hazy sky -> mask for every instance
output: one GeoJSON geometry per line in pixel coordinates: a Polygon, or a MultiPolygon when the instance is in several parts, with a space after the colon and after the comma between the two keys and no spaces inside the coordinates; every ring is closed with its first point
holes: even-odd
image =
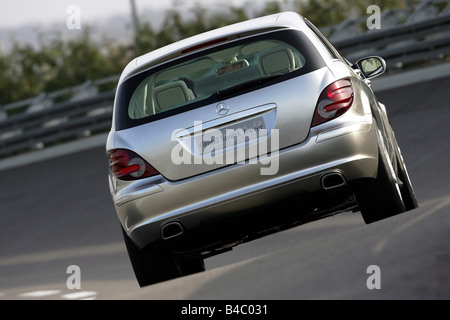
{"type": "MultiPolygon", "coordinates": [[[[44,24],[59,23],[57,22],[65,23],[68,17],[67,8],[72,5],[80,7],[81,21],[90,22],[97,19],[103,19],[116,14],[131,14],[130,4],[130,0],[0,0],[0,28],[11,28],[26,24],[40,23],[44,24]]],[[[151,8],[168,8],[173,5],[174,0],[135,0],[138,9],[151,8]]],[[[219,3],[230,3],[240,5],[247,2],[244,0],[175,0],[181,3],[187,5],[194,5],[199,2],[204,7],[215,6],[219,3]]]]}

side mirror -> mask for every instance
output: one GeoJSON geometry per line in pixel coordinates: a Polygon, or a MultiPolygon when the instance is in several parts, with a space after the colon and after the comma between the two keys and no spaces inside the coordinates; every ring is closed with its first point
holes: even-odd
{"type": "Polygon", "coordinates": [[[369,57],[361,59],[356,62],[354,66],[358,68],[366,79],[371,79],[381,75],[386,71],[386,64],[383,58],[375,56],[371,56],[373,57],[369,57]]]}

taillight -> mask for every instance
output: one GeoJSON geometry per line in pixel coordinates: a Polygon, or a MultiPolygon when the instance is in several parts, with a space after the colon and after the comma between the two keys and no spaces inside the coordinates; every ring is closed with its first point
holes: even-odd
{"type": "Polygon", "coordinates": [[[108,152],[108,158],[110,170],[113,175],[117,178],[123,180],[136,180],[160,174],[141,157],[135,153],[129,150],[123,149],[115,149],[108,152]]]}
{"type": "Polygon", "coordinates": [[[354,94],[352,84],[350,80],[346,79],[341,79],[331,84],[323,90],[319,98],[316,108],[312,124],[312,126],[318,125],[335,118],[341,115],[350,109],[353,102],[354,94]]]}

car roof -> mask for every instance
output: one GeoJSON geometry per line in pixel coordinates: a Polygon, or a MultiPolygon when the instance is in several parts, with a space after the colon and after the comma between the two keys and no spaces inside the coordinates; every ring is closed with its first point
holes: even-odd
{"type": "Polygon", "coordinates": [[[197,51],[196,47],[202,47],[203,44],[208,47],[212,47],[216,44],[228,41],[243,37],[274,30],[288,28],[301,28],[302,18],[298,13],[288,11],[252,19],[234,24],[209,31],[181,40],[155,50],[136,58],[129,63],[123,71],[119,81],[119,84],[132,76],[158,64],[171,60],[180,56],[187,51],[192,52],[197,51]],[[225,39],[221,42],[220,39],[225,39]]]}

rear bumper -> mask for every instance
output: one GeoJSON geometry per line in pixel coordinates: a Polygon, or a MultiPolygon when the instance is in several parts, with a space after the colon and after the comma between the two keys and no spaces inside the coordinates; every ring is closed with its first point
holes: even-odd
{"type": "Polygon", "coordinates": [[[245,164],[237,164],[177,182],[168,181],[161,176],[154,177],[126,184],[115,190],[111,187],[114,202],[119,219],[124,229],[137,245],[142,247],[161,238],[161,227],[170,222],[180,222],[185,230],[194,230],[207,224],[223,222],[236,213],[247,211],[297,196],[306,195],[321,190],[321,179],[326,173],[337,172],[343,175],[348,182],[363,178],[375,178],[378,164],[378,154],[376,130],[370,114],[350,123],[341,123],[332,127],[323,126],[320,130],[314,129],[303,143],[281,150],[265,165],[257,161],[245,164]],[[261,175],[261,168],[277,169],[275,175],[261,175]]]}

